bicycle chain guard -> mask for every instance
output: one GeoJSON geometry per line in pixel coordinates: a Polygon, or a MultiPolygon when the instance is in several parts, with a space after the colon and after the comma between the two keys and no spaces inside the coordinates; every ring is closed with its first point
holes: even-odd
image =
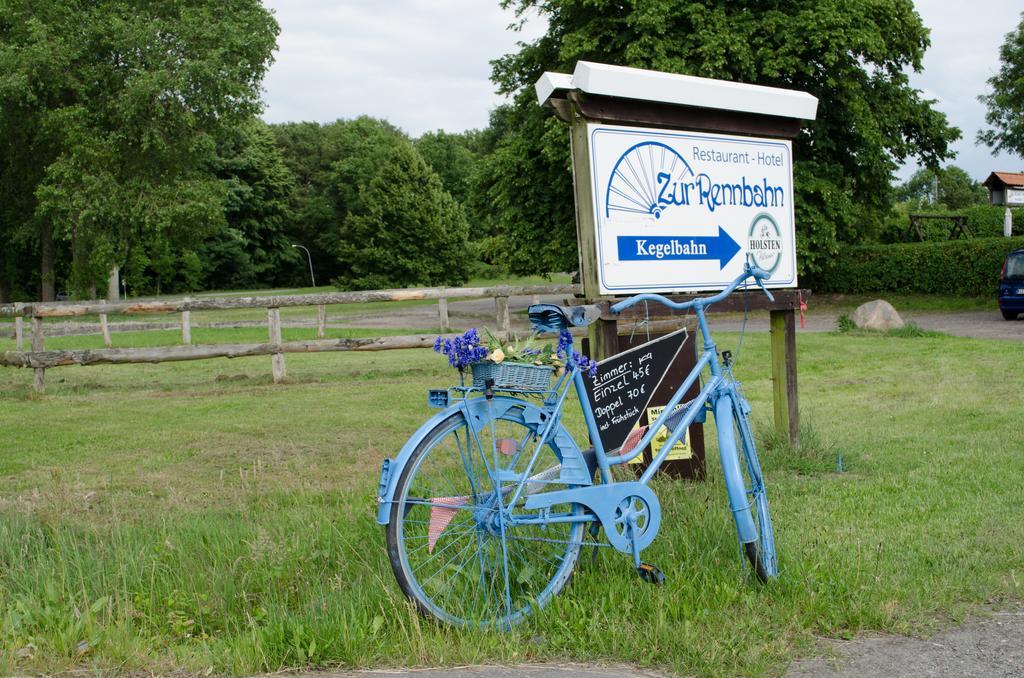
{"type": "Polygon", "coordinates": [[[632,511],[642,513],[644,520],[642,529],[635,532],[635,549],[637,553],[651,544],[655,538],[660,527],[660,504],[654,492],[645,484],[638,482],[620,482],[616,483],[533,494],[528,497],[525,506],[527,510],[547,508],[558,504],[580,503],[596,515],[605,531],[606,537],[611,545],[619,551],[634,554],[634,546],[629,536],[630,530],[623,528],[624,512],[632,511]]]}

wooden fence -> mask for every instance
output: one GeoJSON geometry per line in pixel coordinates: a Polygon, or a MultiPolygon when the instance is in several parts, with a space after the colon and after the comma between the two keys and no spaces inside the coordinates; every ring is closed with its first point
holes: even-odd
{"type": "Polygon", "coordinates": [[[132,364],[270,355],[274,383],[286,378],[285,354],[333,351],[371,351],[431,347],[436,339],[435,334],[364,338],[326,339],[326,305],[436,299],[438,303],[438,323],[441,333],[449,332],[448,299],[493,298],[495,302],[496,324],[499,333],[508,333],[510,326],[509,296],[574,295],[579,291],[577,285],[553,285],[503,286],[472,288],[438,288],[349,292],[306,295],[185,299],[170,301],[51,303],[19,303],[0,306],[0,317],[14,317],[16,350],[0,352],[0,366],[34,369],[34,390],[44,392],[46,370],[69,365],[132,364]],[[193,345],[191,339],[191,311],[247,309],[266,309],[268,342],[247,344],[211,344],[193,345]],[[112,348],[108,317],[114,315],[163,314],[181,313],[182,345],[140,348],[112,348]],[[45,350],[44,318],[72,318],[97,315],[105,349],[45,350]],[[280,308],[317,305],[317,339],[286,342],[282,340],[280,308]],[[31,350],[24,351],[26,317],[31,322],[31,350]]]}

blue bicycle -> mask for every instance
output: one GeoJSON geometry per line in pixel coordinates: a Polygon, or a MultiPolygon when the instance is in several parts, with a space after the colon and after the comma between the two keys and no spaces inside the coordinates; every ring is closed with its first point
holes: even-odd
{"type": "MultiPolygon", "coordinates": [[[[507,629],[542,607],[567,584],[584,544],[607,545],[630,555],[638,572],[647,582],[662,583],[660,570],[641,561],[641,551],[652,543],[661,525],[660,503],[648,483],[691,424],[711,413],[717,424],[718,447],[730,509],[735,520],[738,539],[758,581],[777,576],[776,554],[763,478],[748,417],[750,407],[733,376],[728,353],[720,357],[707,325],[705,310],[751,279],[772,299],[763,282],[770,274],[749,265],[722,293],[677,304],[656,294],[640,294],[610,306],[615,314],[644,301],[695,312],[703,345],[703,354],[656,421],[616,450],[604,450],[586,391],[584,372],[570,365],[551,387],[550,375],[541,384],[505,383],[489,378],[474,379],[473,385],[430,391],[431,404],[443,410],[418,429],[394,459],[385,459],[380,480],[378,522],[386,527],[387,553],[400,587],[422,613],[453,625],[507,629]],[[639,479],[616,480],[610,471],[640,454],[663,428],[668,435],[639,479]],[[570,387],[576,392],[592,446],[582,450],[561,421],[570,387]],[[683,396],[707,370],[698,397],[684,404],[683,396]]],[[[536,330],[553,331],[589,324],[599,315],[598,308],[543,305],[529,309],[536,330]]]]}

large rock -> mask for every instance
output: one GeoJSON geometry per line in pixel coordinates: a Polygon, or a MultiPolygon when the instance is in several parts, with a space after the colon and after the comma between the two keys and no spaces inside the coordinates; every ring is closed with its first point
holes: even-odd
{"type": "Polygon", "coordinates": [[[886,330],[902,328],[905,323],[891,304],[884,300],[874,300],[861,305],[853,312],[852,319],[857,328],[876,330],[886,330]]]}

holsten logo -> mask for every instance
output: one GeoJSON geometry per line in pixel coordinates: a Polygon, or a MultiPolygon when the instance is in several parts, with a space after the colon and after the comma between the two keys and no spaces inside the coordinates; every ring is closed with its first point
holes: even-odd
{"type": "Polygon", "coordinates": [[[749,231],[747,246],[747,258],[750,263],[773,273],[781,260],[783,245],[779,226],[772,216],[766,213],[760,213],[753,219],[749,231]]]}

